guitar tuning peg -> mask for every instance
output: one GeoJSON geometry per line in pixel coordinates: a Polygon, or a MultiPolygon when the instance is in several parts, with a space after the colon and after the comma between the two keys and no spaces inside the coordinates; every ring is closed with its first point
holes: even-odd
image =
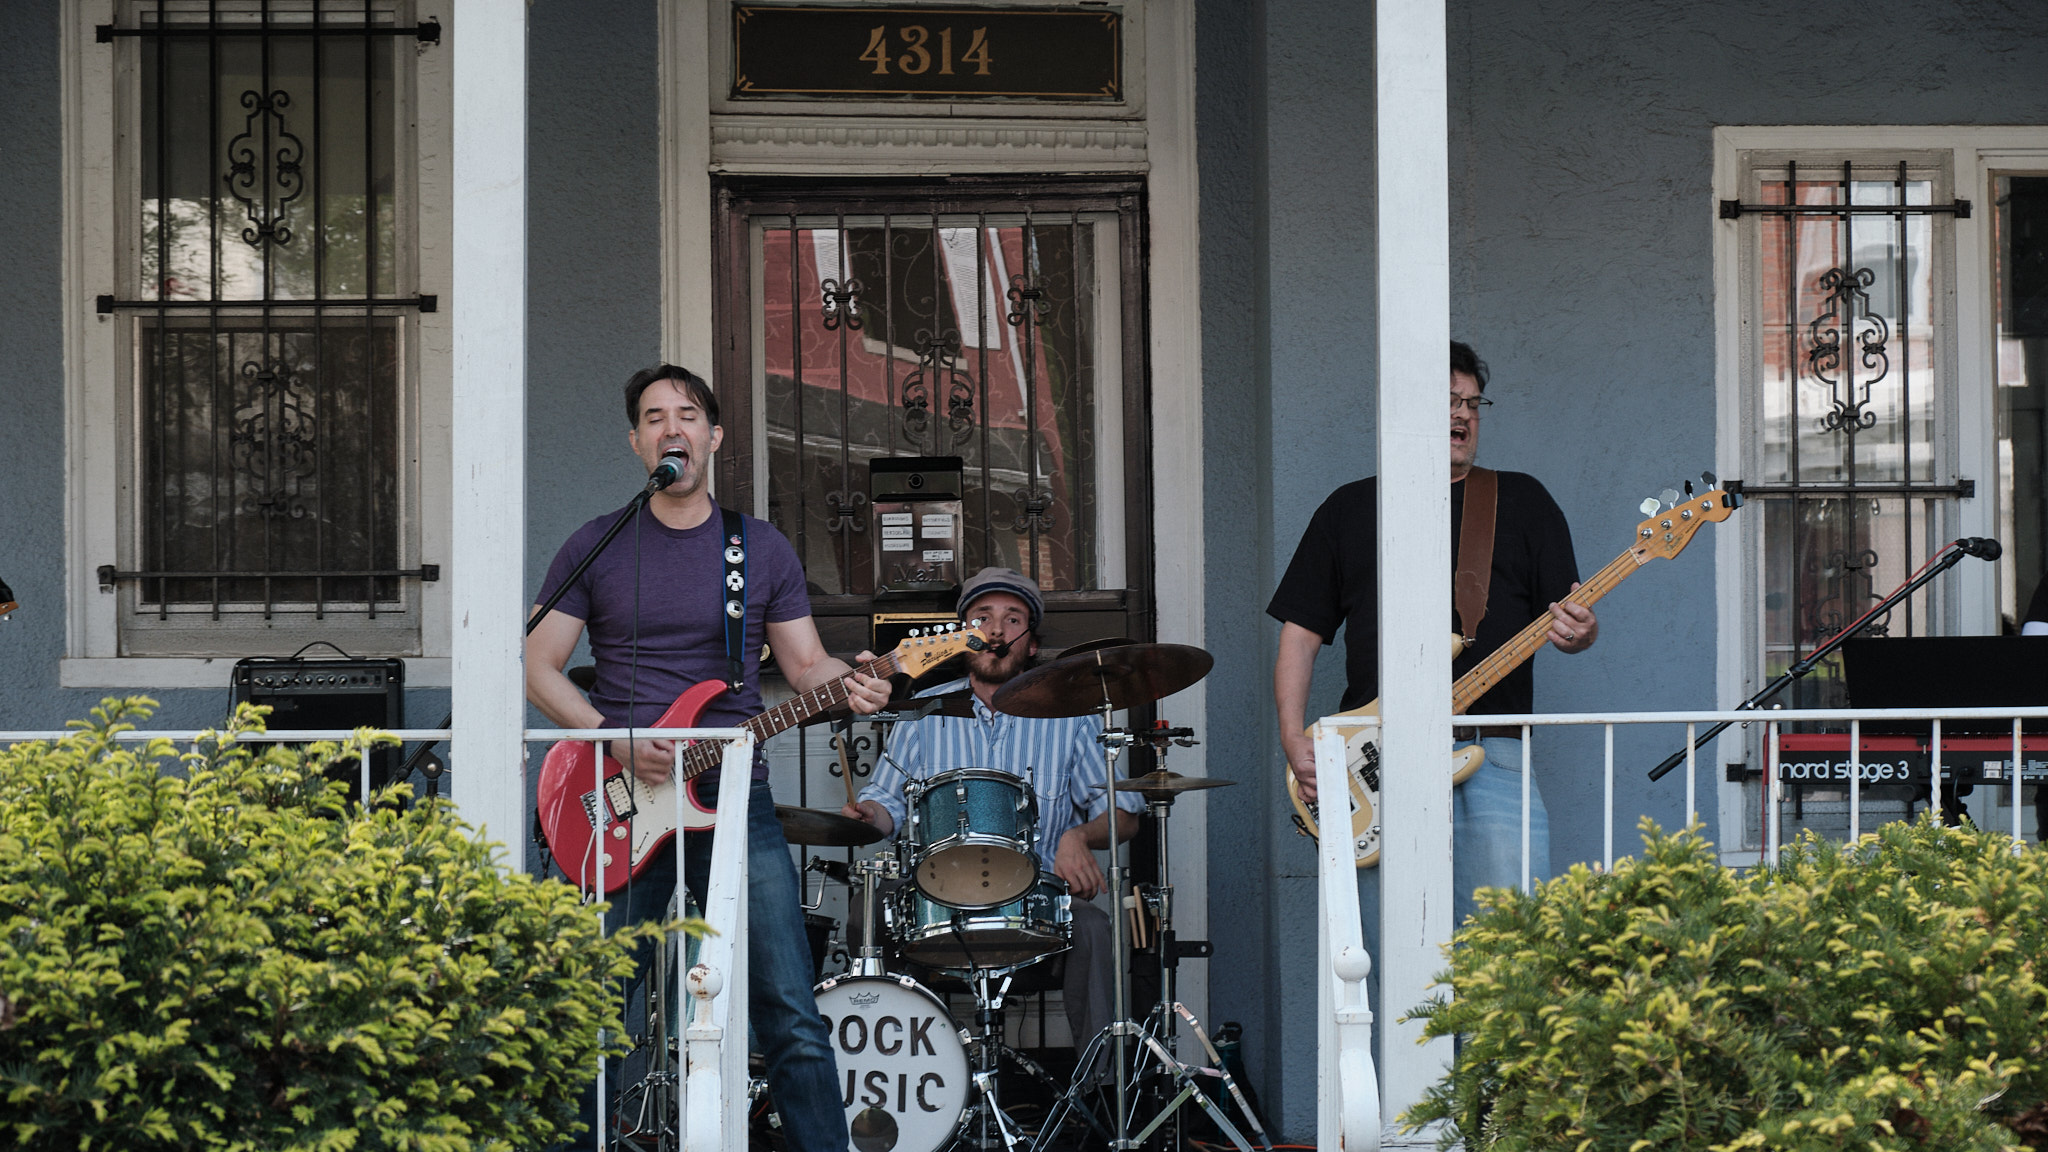
{"type": "Polygon", "coordinates": [[[1639,511],[1645,516],[1655,515],[1659,508],[1659,501],[1654,497],[1646,497],[1639,507],[1639,511]]]}
{"type": "Polygon", "coordinates": [[[1666,507],[1673,507],[1678,503],[1681,497],[1679,493],[1673,489],[1667,488],[1660,493],[1660,499],[1666,507]]]}
{"type": "Polygon", "coordinates": [[[1688,500],[1693,496],[1694,492],[1693,483],[1689,480],[1685,480],[1682,485],[1684,495],[1688,500]]]}
{"type": "Polygon", "coordinates": [[[1716,489],[1720,486],[1718,480],[1711,471],[1702,471],[1701,478],[1705,487],[1710,490],[1716,489]]]}

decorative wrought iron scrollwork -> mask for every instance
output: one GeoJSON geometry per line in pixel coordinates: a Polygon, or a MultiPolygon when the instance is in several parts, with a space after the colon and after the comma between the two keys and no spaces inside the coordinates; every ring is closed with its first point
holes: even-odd
{"type": "Polygon", "coordinates": [[[820,286],[822,325],[828,330],[838,330],[842,324],[851,331],[860,331],[864,323],[858,309],[858,300],[864,288],[860,279],[848,277],[844,282],[833,278],[822,279],[820,286]]]}
{"type": "Polygon", "coordinates": [[[1853,269],[1845,267],[1826,271],[1817,284],[1826,294],[1823,309],[1809,324],[1808,367],[1814,377],[1830,388],[1831,408],[1818,419],[1821,430],[1853,434],[1874,427],[1877,417],[1869,405],[1872,385],[1887,376],[1889,325],[1883,316],[1871,313],[1868,288],[1876,279],[1871,268],[1853,269]],[[1857,380],[1853,371],[1844,371],[1844,342],[1853,337],[1861,365],[1873,373],[1857,380]]]}
{"type": "Polygon", "coordinates": [[[974,380],[961,366],[961,340],[957,330],[946,329],[942,331],[918,330],[916,337],[920,350],[918,366],[903,382],[901,403],[905,412],[903,425],[906,438],[913,443],[923,442],[930,428],[935,383],[943,383],[946,393],[946,418],[953,445],[964,443],[973,430],[975,397],[974,380]]]}
{"type": "Polygon", "coordinates": [[[1020,534],[1035,531],[1042,534],[1050,532],[1054,525],[1054,517],[1051,510],[1055,499],[1051,493],[1035,488],[1019,489],[1015,497],[1020,510],[1013,522],[1013,530],[1020,534]]]}
{"type": "Polygon", "coordinates": [[[1052,302],[1045,300],[1043,287],[1023,273],[1015,273],[1010,278],[1010,286],[1005,294],[1012,304],[1006,315],[1006,322],[1013,327],[1022,327],[1028,320],[1034,323],[1050,311],[1052,302]]]}
{"type": "Polygon", "coordinates": [[[859,512],[868,502],[868,494],[857,491],[833,490],[824,495],[829,512],[825,531],[836,533],[850,531],[856,533],[865,532],[865,521],[859,512]]]}
{"type": "Polygon", "coordinates": [[[856,781],[872,778],[877,740],[876,735],[854,735],[850,729],[844,732],[835,732],[831,738],[840,754],[827,764],[827,775],[842,779],[849,771],[856,781]]]}
{"type": "MultiPolygon", "coordinates": [[[[1833,584],[1833,593],[1814,604],[1810,615],[1809,642],[1817,646],[1839,632],[1853,615],[1862,615],[1854,605],[1878,599],[1872,573],[1880,561],[1876,550],[1867,548],[1854,551],[1838,549],[1828,553],[1820,568],[1819,577],[1833,584]],[[1848,610],[1842,607],[1845,601],[1852,603],[1848,610]]],[[[1862,631],[1874,636],[1888,635],[1888,618],[1880,618],[1865,625],[1862,631]]]]}
{"type": "Polygon", "coordinates": [[[248,110],[243,131],[229,142],[226,154],[232,163],[224,177],[230,194],[243,204],[251,224],[240,233],[250,246],[291,243],[292,231],[285,221],[286,207],[304,191],[303,144],[297,136],[286,129],[283,110],[291,103],[288,93],[281,89],[264,94],[256,90],[245,90],[240,103],[248,110]]]}
{"type": "Polygon", "coordinates": [[[244,512],[258,512],[266,518],[305,516],[304,480],[314,474],[318,463],[317,429],[314,418],[299,398],[300,382],[295,373],[280,372],[274,364],[246,361],[240,371],[251,387],[247,402],[238,409],[230,441],[236,468],[247,478],[249,493],[239,502],[244,512]]]}

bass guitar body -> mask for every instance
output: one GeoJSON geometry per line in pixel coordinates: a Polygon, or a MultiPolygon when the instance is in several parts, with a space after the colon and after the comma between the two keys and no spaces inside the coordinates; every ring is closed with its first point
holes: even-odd
{"type": "MultiPolygon", "coordinates": [[[[552,856],[565,875],[583,891],[595,891],[601,867],[604,893],[609,895],[643,872],[654,853],[673,839],[677,831],[675,790],[683,790],[683,832],[713,828],[717,810],[700,796],[701,775],[678,781],[674,776],[655,786],[633,777],[619,761],[605,754],[601,775],[595,770],[597,745],[587,741],[560,741],[551,746],[543,761],[538,784],[537,813],[552,856]],[[604,848],[599,852],[599,811],[604,812],[604,848]]],[[[693,728],[708,705],[727,690],[721,681],[707,681],[683,692],[651,727],[693,728]]]]}
{"type": "MultiPolygon", "coordinates": [[[[1380,751],[1377,728],[1355,729],[1347,739],[1345,776],[1353,803],[1351,830],[1355,861],[1358,868],[1376,867],[1380,856],[1382,835],[1380,816],[1380,751]]],[[[1296,824],[1308,835],[1316,835],[1319,828],[1319,804],[1305,800],[1290,764],[1286,774],[1287,791],[1296,811],[1296,824]]],[[[1452,752],[1452,786],[1467,780],[1484,761],[1484,750],[1477,743],[1452,752]]],[[[1378,700],[1336,715],[1343,716],[1379,716],[1378,700]]],[[[1453,656],[1462,649],[1463,639],[1453,636],[1453,656]]],[[[1314,737],[1313,725],[1305,733],[1314,737]]]]}

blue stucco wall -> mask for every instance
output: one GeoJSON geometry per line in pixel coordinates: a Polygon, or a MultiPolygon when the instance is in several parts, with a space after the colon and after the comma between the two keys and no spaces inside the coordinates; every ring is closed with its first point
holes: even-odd
{"type": "MultiPolygon", "coordinates": [[[[1453,333],[1475,344],[1495,371],[1481,460],[1541,477],[1573,523],[1582,574],[1598,568],[1625,546],[1641,498],[1713,465],[1711,129],[1720,124],[2048,124],[2048,7],[2028,0],[1882,1],[1859,9],[1851,44],[1835,13],[1744,0],[1450,0],[1453,333]]],[[[1269,689],[1275,627],[1261,609],[1316,503],[1337,483],[1373,472],[1371,7],[1340,0],[1198,0],[1198,124],[1202,166],[1205,444],[1209,473],[1208,645],[1238,688],[1210,693],[1209,765],[1245,785],[1210,795],[1211,909],[1259,909],[1230,923],[1265,936],[1238,936],[1211,961],[1212,1017],[1245,1022],[1247,1062],[1275,1127],[1297,1141],[1314,1133],[1313,862],[1309,845],[1285,827],[1269,689]],[[1245,534],[1256,532],[1260,564],[1243,564],[1245,534]]],[[[1644,571],[1601,604],[1602,642],[1583,656],[1538,655],[1537,708],[1562,712],[1711,706],[1715,660],[1711,550],[1703,541],[1677,560],[1644,571]]],[[[1538,776],[1551,809],[1556,864],[1598,855],[1601,832],[1599,736],[1538,739],[1538,776]]],[[[1680,778],[1649,784],[1642,776],[1683,734],[1618,733],[1618,847],[1628,850],[1635,812],[1674,826],[1683,819],[1680,778]]],[[[1330,649],[1319,667],[1313,713],[1332,709],[1342,675],[1330,649]]],[[[1701,791],[1712,822],[1711,779],[1701,791]]]]}

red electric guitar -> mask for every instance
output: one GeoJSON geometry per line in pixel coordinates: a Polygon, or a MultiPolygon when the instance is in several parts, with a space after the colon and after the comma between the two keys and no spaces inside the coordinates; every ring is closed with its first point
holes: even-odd
{"type": "MultiPolygon", "coordinates": [[[[562,741],[553,745],[544,758],[538,785],[538,817],[554,860],[569,880],[588,893],[594,889],[600,862],[595,849],[599,791],[594,790],[594,747],[591,741],[562,741]]],[[[674,838],[677,778],[652,786],[631,776],[617,760],[605,755],[601,788],[613,850],[603,853],[604,892],[609,895],[643,870],[654,851],[674,838]]],[[[903,673],[919,677],[959,654],[986,648],[986,638],[978,628],[968,627],[906,638],[890,652],[854,669],[877,678],[903,673]]],[[[739,724],[760,742],[848,699],[843,679],[835,679],[739,724]]],[[[680,775],[684,812],[682,831],[697,831],[714,826],[717,811],[697,794],[702,772],[721,763],[722,742],[694,743],[684,750],[680,775]]],[[[728,689],[722,681],[708,681],[684,691],[650,728],[695,728],[704,709],[728,689]]]]}

